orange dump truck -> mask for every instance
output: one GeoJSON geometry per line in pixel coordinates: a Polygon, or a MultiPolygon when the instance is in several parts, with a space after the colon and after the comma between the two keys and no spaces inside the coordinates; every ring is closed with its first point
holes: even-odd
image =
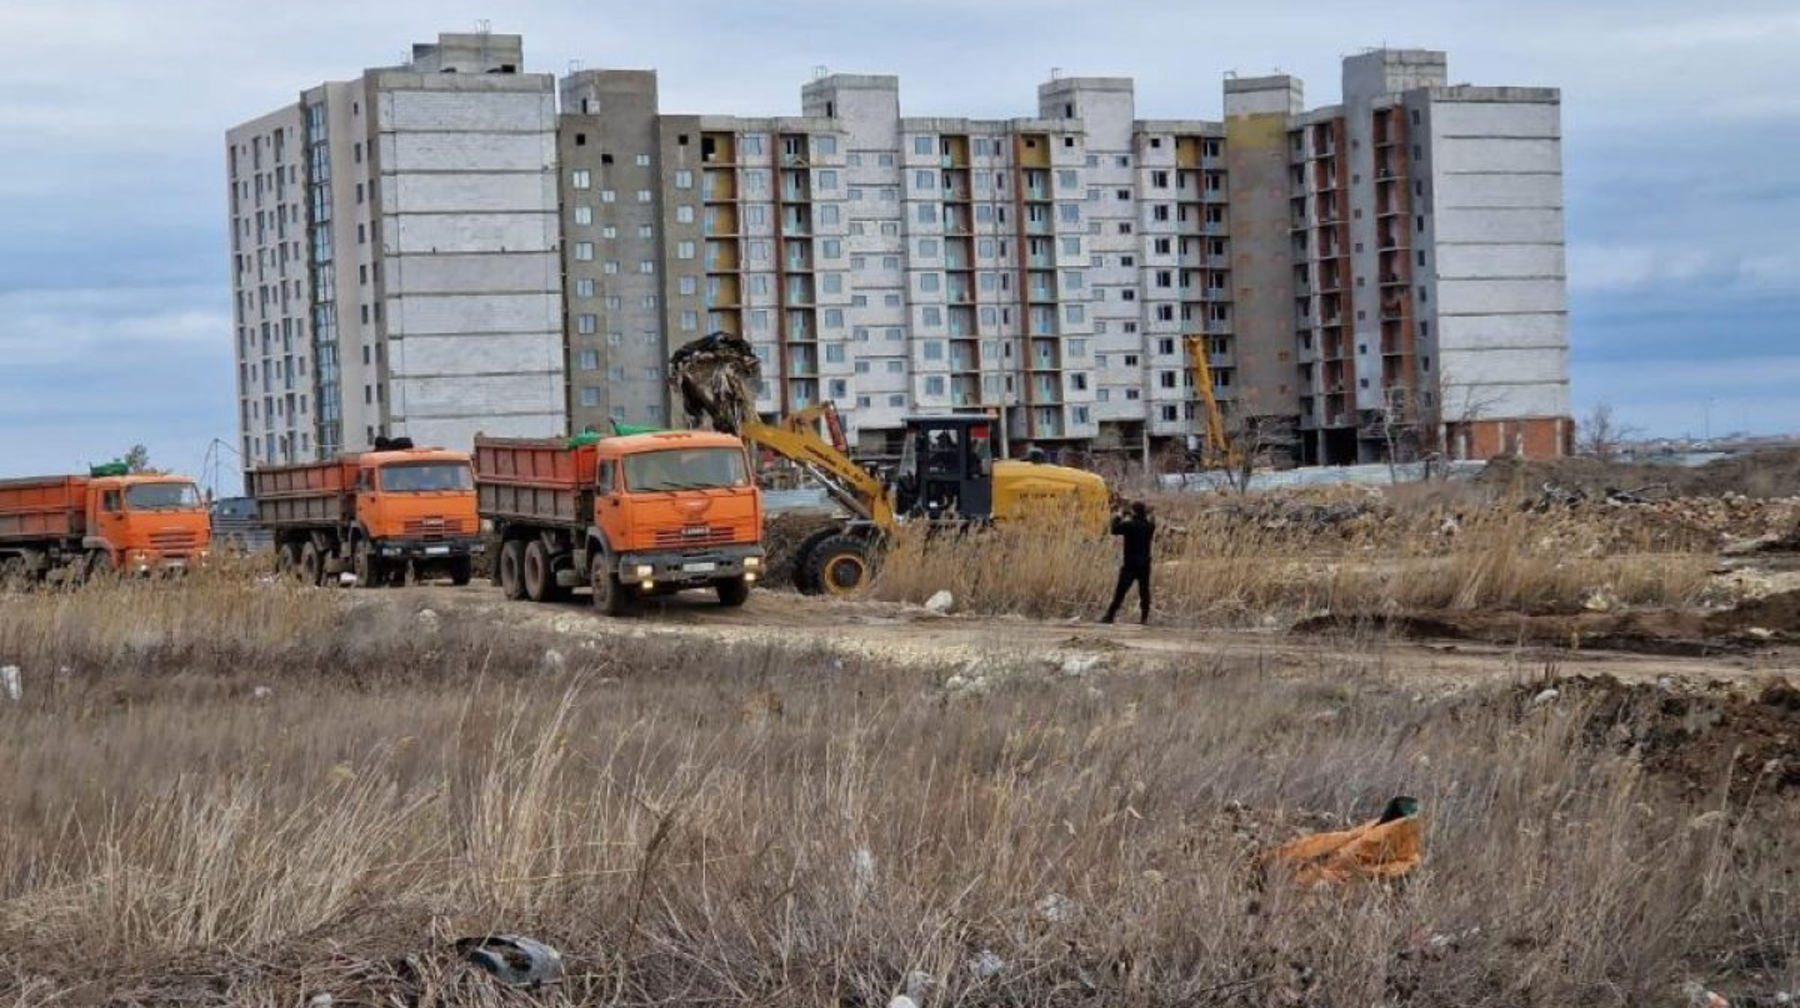
{"type": "Polygon", "coordinates": [[[0,480],[0,573],[36,581],[52,578],[80,578],[107,572],[144,574],[182,570],[206,560],[210,539],[210,517],[194,481],[186,476],[156,474],[92,476],[67,475],[0,480]]]}
{"type": "Polygon", "coordinates": [[[763,569],[762,506],[759,492],[748,475],[743,444],[734,437],[709,432],[668,431],[575,441],[476,438],[475,463],[481,515],[492,524],[502,543],[494,578],[508,598],[544,601],[564,597],[573,586],[591,586],[596,608],[610,615],[624,614],[636,599],[694,588],[711,588],[724,606],[742,605],[763,569]]]}
{"type": "Polygon", "coordinates": [[[335,461],[260,468],[247,472],[248,491],[256,502],[259,523],[272,534],[280,570],[317,585],[328,575],[351,571],[363,586],[404,583],[409,566],[416,576],[446,575],[458,586],[470,582],[474,557],[483,547],[468,453],[432,448],[415,448],[404,442],[400,446],[344,456],[335,461]]]}

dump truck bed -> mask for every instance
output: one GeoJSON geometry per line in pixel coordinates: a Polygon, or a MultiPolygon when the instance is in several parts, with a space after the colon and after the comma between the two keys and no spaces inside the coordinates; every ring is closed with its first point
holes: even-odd
{"type": "Polygon", "coordinates": [[[78,475],[0,480],[0,542],[30,541],[81,536],[86,531],[85,496],[88,480],[78,475]]]}
{"type": "Polygon", "coordinates": [[[307,463],[249,470],[247,477],[250,494],[256,501],[259,524],[267,527],[306,525],[334,525],[346,520],[353,505],[352,496],[356,481],[355,464],[341,460],[327,462],[307,463]]]}
{"type": "Polygon", "coordinates": [[[479,512],[484,516],[554,525],[583,525],[590,514],[597,456],[593,444],[570,447],[563,439],[476,438],[474,457],[479,512]]]}

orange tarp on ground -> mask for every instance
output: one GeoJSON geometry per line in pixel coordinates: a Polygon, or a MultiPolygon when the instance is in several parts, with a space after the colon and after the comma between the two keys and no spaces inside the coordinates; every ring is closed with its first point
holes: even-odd
{"type": "Polygon", "coordinates": [[[1340,884],[1354,878],[1398,878],[1412,871],[1422,860],[1423,848],[1422,821],[1415,815],[1389,821],[1373,820],[1353,829],[1308,835],[1285,844],[1266,855],[1264,861],[1287,865],[1293,872],[1297,883],[1304,885],[1323,883],[1340,884]]]}

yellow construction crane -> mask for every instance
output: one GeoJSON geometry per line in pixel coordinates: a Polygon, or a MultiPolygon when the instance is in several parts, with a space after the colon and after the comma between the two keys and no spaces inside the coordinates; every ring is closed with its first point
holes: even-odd
{"type": "Polygon", "coordinates": [[[1185,336],[1186,348],[1190,356],[1195,384],[1204,404],[1204,423],[1202,464],[1204,468],[1213,469],[1220,468],[1235,469],[1239,463],[1237,446],[1232,443],[1227,431],[1222,410],[1214,393],[1207,338],[1202,333],[1185,336]]]}

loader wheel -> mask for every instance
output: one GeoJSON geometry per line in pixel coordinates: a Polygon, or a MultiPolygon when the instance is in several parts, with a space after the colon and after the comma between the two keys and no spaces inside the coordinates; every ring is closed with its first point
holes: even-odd
{"type": "Polygon", "coordinates": [[[741,607],[748,599],[753,585],[743,577],[717,579],[713,584],[720,604],[725,607],[741,607]]]}
{"type": "Polygon", "coordinates": [[[523,578],[525,594],[531,601],[540,602],[555,601],[559,594],[549,550],[541,540],[535,540],[526,545],[523,556],[523,578]]]}
{"type": "Polygon", "coordinates": [[[524,578],[525,544],[518,540],[508,540],[502,546],[498,562],[498,575],[503,597],[510,600],[519,600],[526,597],[526,592],[524,578]]]}
{"type": "Polygon", "coordinates": [[[322,555],[313,543],[307,543],[301,548],[298,569],[298,574],[302,583],[311,586],[317,586],[322,583],[324,562],[322,555]]]}
{"type": "Polygon", "coordinates": [[[460,587],[468,585],[471,581],[473,576],[473,557],[464,556],[452,560],[449,565],[448,572],[453,585],[460,587]]]}
{"type": "Polygon", "coordinates": [[[793,579],[795,587],[803,594],[819,594],[822,588],[816,579],[812,564],[812,556],[814,551],[820,544],[841,534],[837,527],[827,527],[816,531],[805,538],[795,552],[793,558],[793,579]]]}
{"type": "Polygon", "coordinates": [[[849,536],[839,535],[827,539],[815,546],[807,558],[808,577],[821,593],[836,596],[849,595],[866,586],[871,576],[871,562],[867,541],[849,536]]]}
{"type": "Polygon", "coordinates": [[[607,559],[603,554],[595,553],[590,570],[590,580],[593,592],[593,605],[598,612],[608,616],[622,616],[630,612],[632,600],[628,591],[611,570],[607,559]]]}

